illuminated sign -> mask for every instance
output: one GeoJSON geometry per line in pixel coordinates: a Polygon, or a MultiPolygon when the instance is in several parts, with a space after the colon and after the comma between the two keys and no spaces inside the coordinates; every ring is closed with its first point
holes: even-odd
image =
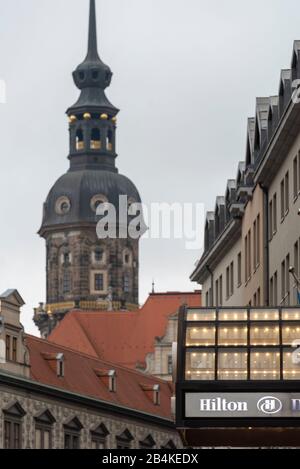
{"type": "Polygon", "coordinates": [[[189,392],[185,394],[185,417],[188,418],[288,418],[300,418],[300,393],[196,393],[189,392]]]}

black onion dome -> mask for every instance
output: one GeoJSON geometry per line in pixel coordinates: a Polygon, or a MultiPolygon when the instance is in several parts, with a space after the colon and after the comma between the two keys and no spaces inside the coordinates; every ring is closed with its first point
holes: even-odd
{"type": "Polygon", "coordinates": [[[141,199],[138,191],[134,184],[125,176],[110,171],[98,170],[83,170],[79,171],[70,171],[59,178],[50,191],[44,205],[44,210],[42,226],[39,233],[42,235],[45,229],[60,226],[73,225],[88,223],[97,223],[97,218],[93,204],[93,200],[99,196],[106,198],[109,203],[113,204],[118,213],[120,195],[126,195],[129,202],[136,202],[140,203],[141,199]],[[59,211],[59,205],[60,201],[68,204],[65,211],[59,211]]]}
{"type": "Polygon", "coordinates": [[[73,73],[73,78],[76,85],[81,91],[79,99],[67,112],[69,114],[75,114],[89,110],[96,112],[106,112],[113,118],[119,111],[116,107],[112,105],[106,96],[104,90],[110,85],[113,74],[109,66],[102,61],[99,56],[97,46],[97,32],[96,21],[95,0],[90,0],[90,11],[89,28],[88,51],[85,59],[76,69],[73,73]]]}

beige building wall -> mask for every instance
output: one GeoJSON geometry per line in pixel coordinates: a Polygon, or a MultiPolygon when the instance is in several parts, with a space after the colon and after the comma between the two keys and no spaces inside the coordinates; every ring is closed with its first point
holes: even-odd
{"type": "Polygon", "coordinates": [[[242,247],[242,280],[241,297],[242,301],[241,305],[264,306],[264,237],[263,233],[264,217],[263,207],[264,201],[263,191],[258,184],[254,189],[251,200],[247,203],[242,221],[242,237],[241,241],[242,247]]]}
{"type": "MultiPolygon", "coordinates": [[[[254,189],[252,197],[247,203],[242,220],[241,236],[231,249],[225,253],[218,265],[213,270],[213,286],[214,306],[222,306],[226,307],[251,305],[254,306],[263,306],[265,297],[264,284],[264,200],[263,191],[258,184],[254,189]],[[232,288],[231,269],[233,264],[233,290],[232,288]]],[[[209,274],[206,278],[203,284],[203,302],[205,306],[211,306],[211,277],[209,274]]]]}
{"type": "MultiPolygon", "coordinates": [[[[241,286],[238,280],[238,256],[242,249],[241,238],[235,244],[224,256],[221,261],[213,271],[213,287],[214,305],[228,307],[235,306],[239,306],[243,304],[243,295],[241,286]],[[233,288],[231,288],[232,281],[231,280],[231,266],[233,263],[233,288]],[[228,270],[229,268],[229,279],[228,276],[228,270]]],[[[210,274],[206,279],[202,286],[202,300],[204,306],[211,306],[210,298],[211,294],[211,284],[212,280],[210,274]]]]}
{"type": "Polygon", "coordinates": [[[172,381],[172,373],[173,369],[172,356],[172,346],[174,342],[177,342],[178,318],[178,313],[177,313],[169,317],[168,323],[165,336],[155,339],[154,349],[154,353],[150,353],[146,358],[147,367],[145,372],[158,378],[163,379],[167,381],[172,381]]]}
{"type": "Polygon", "coordinates": [[[221,261],[224,251],[224,240],[237,240],[229,237],[235,234],[229,227],[233,220],[240,220],[242,225],[241,230],[243,280],[241,304],[255,306],[293,306],[298,304],[297,292],[300,288],[300,122],[300,104],[297,98],[295,81],[300,77],[300,41],[294,41],[292,55],[291,68],[281,70],[279,87],[277,95],[256,98],[255,116],[248,118],[245,159],[239,163],[236,179],[227,182],[226,198],[217,196],[215,212],[207,212],[205,228],[205,251],[191,275],[192,280],[204,285],[204,302],[206,301],[210,282],[205,270],[207,264],[212,264],[215,278],[220,270],[224,270],[225,255],[221,261]],[[225,213],[219,207],[225,207],[225,213]]]}
{"type": "Polygon", "coordinates": [[[271,303],[276,303],[276,297],[278,305],[293,305],[297,304],[295,281],[288,271],[290,266],[294,267],[299,278],[300,224],[300,218],[298,214],[300,207],[300,157],[299,153],[300,149],[300,135],[298,135],[285,160],[272,182],[269,189],[269,208],[272,201],[273,207],[273,219],[274,221],[274,210],[276,210],[277,217],[276,227],[273,221],[273,229],[269,232],[269,253],[270,269],[269,274],[271,303]],[[286,193],[288,197],[288,203],[281,214],[282,193],[282,186],[281,185],[284,180],[284,184],[283,197],[286,193]],[[295,195],[294,192],[294,176],[295,178],[295,195]],[[277,202],[275,208],[274,197],[277,202]],[[294,160],[297,162],[294,167],[294,160]]]}
{"type": "Polygon", "coordinates": [[[30,373],[29,354],[24,341],[24,330],[22,325],[20,322],[20,310],[24,303],[24,302],[19,294],[16,290],[9,290],[0,297],[0,365],[2,370],[12,373],[20,375],[20,376],[29,377],[30,373]]]}

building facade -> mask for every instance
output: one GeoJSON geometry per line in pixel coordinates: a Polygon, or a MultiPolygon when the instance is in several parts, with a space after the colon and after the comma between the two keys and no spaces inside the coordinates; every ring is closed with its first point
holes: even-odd
{"type": "Polygon", "coordinates": [[[300,402],[299,385],[300,381],[299,350],[295,344],[299,343],[300,323],[300,307],[284,306],[280,307],[263,307],[181,308],[179,322],[176,391],[176,417],[177,427],[184,434],[186,445],[217,447],[299,447],[300,425],[300,402]]]}
{"type": "Polygon", "coordinates": [[[20,308],[24,303],[17,290],[8,290],[0,299],[1,330],[0,343],[0,448],[22,449],[98,449],[163,448],[170,449],[182,447],[181,440],[175,428],[171,411],[172,390],[169,384],[161,380],[81,352],[76,350],[25,334],[20,321],[20,308]]]}
{"type": "Polygon", "coordinates": [[[228,182],[225,197],[218,197],[215,210],[207,214],[205,233],[205,249],[203,255],[192,274],[191,279],[203,285],[203,304],[207,306],[261,306],[294,305],[298,303],[297,291],[299,271],[299,253],[300,221],[299,217],[300,163],[299,151],[300,137],[300,111],[297,84],[300,74],[299,56],[300,50],[300,41],[295,41],[293,49],[291,69],[281,71],[278,95],[265,98],[256,98],[256,117],[248,119],[246,150],[244,162],[239,163],[236,179],[228,182]]]}
{"type": "Polygon", "coordinates": [[[150,417],[141,413],[123,409],[103,403],[98,403],[85,397],[73,395],[75,393],[59,392],[49,387],[18,379],[0,371],[0,448],[15,449],[153,449],[173,449],[182,447],[181,440],[174,427],[173,422],[154,416],[150,417]]]}
{"type": "Polygon", "coordinates": [[[69,309],[77,305],[84,309],[104,310],[136,308],[138,304],[139,286],[139,236],[134,238],[129,235],[128,227],[134,213],[128,209],[142,200],[134,184],[126,177],[119,174],[115,162],[117,155],[116,150],[117,108],[110,103],[105,94],[105,89],[110,85],[112,73],[109,67],[102,62],[98,55],[95,4],[95,0],[90,0],[90,10],[88,52],[86,58],[76,69],[73,74],[74,82],[81,92],[78,101],[67,110],[70,137],[69,170],[54,185],[50,191],[44,205],[43,221],[39,233],[46,241],[47,264],[46,268],[47,282],[47,293],[46,304],[41,304],[35,311],[34,321],[45,338],[69,309]],[[113,206],[115,218],[110,218],[107,214],[107,202],[113,206]],[[96,228],[98,223],[102,223],[104,235],[99,237],[96,228]],[[111,233],[105,238],[107,229],[111,229],[111,233]]]}

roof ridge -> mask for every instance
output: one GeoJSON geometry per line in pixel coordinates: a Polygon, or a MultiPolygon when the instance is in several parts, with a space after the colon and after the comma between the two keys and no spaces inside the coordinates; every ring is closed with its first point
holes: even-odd
{"type": "MultiPolygon", "coordinates": [[[[76,322],[79,327],[81,332],[85,337],[89,345],[93,350],[97,358],[98,356],[98,354],[86,333],[81,324],[78,320],[76,315],[77,311],[75,310],[70,310],[66,315],[64,319],[64,320],[68,320],[68,317],[70,320],[70,317],[74,318],[76,322]]],[[[57,330],[63,327],[63,321],[60,321],[57,325],[56,327],[51,333],[49,337],[51,337],[52,333],[55,329],[57,330]]],[[[61,345],[60,344],[55,342],[56,341],[48,340],[46,341],[57,345],[61,345]]]]}
{"type": "MultiPolygon", "coordinates": [[[[98,353],[94,346],[94,341],[91,337],[86,330],[85,331],[85,335],[87,338],[87,339],[91,345],[97,356],[101,361],[101,358],[99,356],[99,351],[98,353]]],[[[79,324],[81,328],[81,329],[86,329],[84,327],[84,326],[79,319],[77,321],[79,324]]],[[[82,317],[78,315],[78,318],[82,317]]],[[[127,345],[129,345],[127,341],[126,344],[127,345]]],[[[109,362],[112,363],[114,362],[109,362]]]]}
{"type": "Polygon", "coordinates": [[[87,334],[85,329],[82,326],[82,325],[78,319],[78,315],[74,314],[75,319],[78,325],[79,325],[82,332],[88,341],[92,348],[96,356],[99,358],[96,350],[93,343],[91,342],[90,338],[87,334]]]}
{"type": "Polygon", "coordinates": [[[45,343],[52,346],[60,348],[64,350],[69,351],[79,356],[94,360],[107,365],[112,365],[116,368],[129,372],[147,379],[152,379],[166,384],[166,381],[156,377],[152,375],[147,375],[138,371],[134,369],[129,368],[117,363],[110,362],[99,358],[98,356],[96,357],[87,354],[76,350],[69,347],[58,344],[38,337],[30,334],[25,334],[25,337],[29,337],[41,343],[45,343]]]}

